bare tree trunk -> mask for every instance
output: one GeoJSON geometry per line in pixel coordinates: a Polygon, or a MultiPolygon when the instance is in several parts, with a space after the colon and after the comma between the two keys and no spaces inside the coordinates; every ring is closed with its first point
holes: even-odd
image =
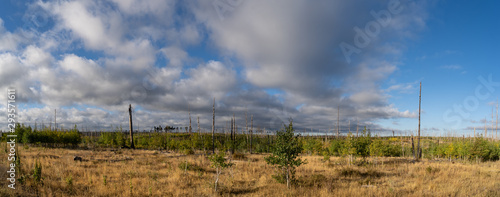
{"type": "Polygon", "coordinates": [[[403,137],[401,134],[400,139],[402,150],[403,159],[405,156],[404,152],[405,154],[404,149],[403,141],[403,137]]]}
{"type": "Polygon", "coordinates": [[[213,114],[212,129],[212,146],[213,154],[215,154],[215,97],[213,100],[213,114]]]}
{"type": "Polygon", "coordinates": [[[216,193],[217,191],[217,187],[219,179],[219,175],[222,174],[220,172],[222,171],[218,168],[216,168],[216,173],[215,188],[216,193]]]}
{"type": "Polygon", "coordinates": [[[331,129],[331,127],[328,128],[330,129],[326,132],[325,133],[325,143],[327,141],[328,137],[327,136],[331,129]]]}
{"type": "Polygon", "coordinates": [[[496,125],[495,129],[496,133],[495,135],[497,135],[495,137],[498,141],[498,108],[499,108],[498,104],[498,100],[497,98],[496,111],[496,125]]]}
{"type": "Polygon", "coordinates": [[[253,115],[251,115],[251,123],[250,138],[250,154],[252,154],[252,146],[253,132],[253,115]]]}
{"type": "Polygon", "coordinates": [[[419,119],[418,128],[417,149],[417,156],[416,160],[418,161],[420,158],[420,129],[421,113],[421,94],[422,84],[420,81],[420,85],[419,100],[419,119]]]}
{"type": "Polygon", "coordinates": [[[411,143],[412,155],[415,159],[415,150],[414,145],[413,134],[411,137],[411,143]]]}
{"type": "Polygon", "coordinates": [[[360,136],[358,135],[359,129],[359,119],[357,119],[356,128],[356,137],[360,136]]]}
{"type": "Polygon", "coordinates": [[[133,138],[133,130],[132,115],[132,108],[130,103],[129,105],[129,110],[128,108],[129,114],[129,119],[130,139],[131,148],[134,149],[135,149],[133,138]]]}
{"type": "Polygon", "coordinates": [[[54,109],[54,114],[55,112],[54,117],[54,125],[56,132],[57,130],[57,122],[56,109],[54,109]]]}
{"type": "Polygon", "coordinates": [[[192,132],[191,119],[190,112],[190,108],[188,103],[188,109],[189,113],[188,111],[189,115],[189,134],[193,133],[192,132]]]}
{"type": "MultiPolygon", "coordinates": [[[[484,130],[485,128],[485,132],[484,136],[487,140],[487,127],[485,122],[484,130]]],[[[486,118],[485,117],[485,119],[486,119],[486,118]]]]}
{"type": "Polygon", "coordinates": [[[287,184],[287,188],[290,189],[290,170],[288,167],[286,174],[287,184]]]}
{"type": "Polygon", "coordinates": [[[245,113],[245,123],[246,129],[243,134],[246,135],[246,145],[248,146],[249,137],[248,134],[249,130],[248,129],[248,125],[247,110],[245,113]]]}
{"type": "Polygon", "coordinates": [[[339,138],[340,124],[339,125],[340,119],[340,105],[338,105],[338,114],[337,129],[337,138],[339,138]]]}
{"type": "Polygon", "coordinates": [[[234,153],[234,142],[233,138],[234,126],[234,118],[232,118],[231,121],[230,137],[231,143],[231,150],[230,148],[231,157],[234,153]]]}

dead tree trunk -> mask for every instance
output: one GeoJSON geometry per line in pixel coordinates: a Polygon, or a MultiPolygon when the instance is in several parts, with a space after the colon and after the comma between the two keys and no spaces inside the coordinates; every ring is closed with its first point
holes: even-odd
{"type": "Polygon", "coordinates": [[[357,118],[356,129],[356,137],[360,136],[358,135],[359,133],[358,134],[359,130],[359,121],[357,118]]]}
{"type": "Polygon", "coordinates": [[[56,109],[54,109],[54,124],[56,132],[57,130],[57,114],[56,116],[57,112],[56,114],[56,109]]]}
{"type": "Polygon", "coordinates": [[[420,158],[421,153],[420,152],[420,127],[421,123],[420,125],[421,117],[421,96],[422,84],[420,81],[419,101],[419,117],[418,128],[417,149],[417,156],[416,160],[418,161],[420,158]]]}
{"type": "Polygon", "coordinates": [[[197,116],[197,121],[198,133],[200,136],[201,138],[201,131],[199,121],[199,116],[197,116]]]}
{"type": "Polygon", "coordinates": [[[415,159],[415,152],[414,143],[413,134],[411,137],[411,142],[412,154],[415,159]]]}
{"type": "Polygon", "coordinates": [[[244,135],[246,136],[246,144],[248,147],[249,138],[249,134],[248,136],[249,131],[248,129],[248,125],[247,110],[245,113],[245,126],[246,126],[245,130],[243,134],[244,135]]]}
{"type": "Polygon", "coordinates": [[[495,129],[496,133],[495,135],[496,135],[495,137],[497,141],[498,139],[498,108],[499,108],[498,104],[498,100],[497,98],[496,111],[496,125],[495,129]]]}
{"type": "Polygon", "coordinates": [[[340,124],[339,125],[340,119],[340,107],[338,104],[338,114],[337,129],[337,140],[339,138],[340,124]]]}
{"type": "Polygon", "coordinates": [[[189,113],[188,111],[189,115],[189,134],[193,133],[192,132],[191,121],[190,111],[189,104],[188,105],[188,109],[189,113]]]}
{"type": "Polygon", "coordinates": [[[135,149],[133,138],[133,130],[132,115],[132,108],[130,103],[129,105],[129,110],[128,108],[129,114],[129,121],[130,137],[130,147],[133,149],[135,149]]]}
{"type": "Polygon", "coordinates": [[[213,104],[213,114],[212,129],[212,146],[213,154],[215,154],[215,99],[214,97],[213,104]]]}
{"type": "Polygon", "coordinates": [[[234,118],[232,118],[231,121],[230,137],[231,143],[231,150],[230,148],[231,157],[234,153],[234,141],[233,137],[234,127],[234,118]]]}
{"type": "Polygon", "coordinates": [[[250,146],[249,146],[250,148],[250,154],[252,154],[252,145],[253,131],[253,115],[251,115],[251,130],[249,131],[250,137],[250,144],[249,142],[250,146]]]}

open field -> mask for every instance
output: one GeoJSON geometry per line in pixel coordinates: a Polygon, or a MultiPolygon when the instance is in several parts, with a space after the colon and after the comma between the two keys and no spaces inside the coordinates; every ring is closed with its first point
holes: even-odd
{"type": "MultiPolygon", "coordinates": [[[[302,156],[308,163],[297,168],[297,180],[292,189],[287,190],[286,185],[278,183],[270,176],[275,170],[263,160],[265,154],[246,155],[242,158],[232,161],[236,164],[222,173],[220,182],[222,186],[218,194],[224,196],[240,195],[245,196],[500,196],[500,161],[481,163],[424,159],[420,162],[413,163],[410,158],[382,158],[372,157],[363,162],[359,158],[354,165],[348,165],[345,158],[332,157],[326,163],[321,156],[302,156]]],[[[36,186],[29,176],[24,186],[17,185],[16,191],[7,188],[7,183],[2,185],[0,195],[39,196],[213,196],[215,169],[211,168],[209,160],[201,154],[187,155],[149,150],[109,149],[80,150],[24,146],[20,148],[22,168],[26,173],[32,171],[36,160],[41,162],[43,183],[36,186]],[[83,158],[82,162],[72,160],[77,155],[83,158]]],[[[2,180],[6,178],[6,160],[1,160],[2,180]]],[[[8,157],[2,150],[0,157],[8,157]]]]}

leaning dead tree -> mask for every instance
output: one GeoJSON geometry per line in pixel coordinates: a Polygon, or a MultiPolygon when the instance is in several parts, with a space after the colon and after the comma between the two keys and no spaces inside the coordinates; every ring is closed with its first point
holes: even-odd
{"type": "Polygon", "coordinates": [[[421,122],[420,124],[421,120],[421,96],[422,84],[420,81],[419,101],[419,116],[418,129],[417,146],[417,154],[415,158],[417,161],[419,160],[421,156],[420,143],[420,128],[421,122]]]}
{"type": "Polygon", "coordinates": [[[129,126],[130,132],[129,130],[130,136],[130,145],[131,143],[130,147],[133,149],[135,149],[133,138],[133,130],[132,115],[132,108],[130,103],[129,105],[129,110],[128,108],[129,114],[129,126]]]}

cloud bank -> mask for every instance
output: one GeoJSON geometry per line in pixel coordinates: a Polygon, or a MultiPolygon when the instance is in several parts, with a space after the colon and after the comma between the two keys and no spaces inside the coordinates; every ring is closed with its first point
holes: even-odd
{"type": "MultiPolygon", "coordinates": [[[[148,129],[155,125],[187,126],[190,111],[194,123],[199,116],[202,128],[210,128],[213,99],[216,98],[217,128],[223,128],[234,113],[239,125],[245,125],[245,114],[254,116],[254,124],[262,128],[276,129],[290,117],[294,119],[296,128],[313,130],[335,128],[339,106],[341,115],[341,126],[345,132],[350,121],[353,129],[356,122],[373,129],[386,130],[376,123],[382,119],[416,118],[414,110],[399,109],[388,101],[392,90],[410,88],[401,84],[385,89],[381,86],[402,64],[400,58],[405,49],[405,44],[425,27],[426,15],[426,1],[307,1],[303,0],[247,1],[197,1],[151,0],[107,1],[59,0],[55,1],[37,1],[29,5],[25,15],[43,16],[44,24],[31,20],[24,21],[32,28],[6,29],[0,20],[0,88],[16,87],[21,108],[19,121],[29,124],[53,122],[53,109],[59,110],[57,121],[62,127],[71,127],[75,124],[90,128],[103,128],[127,124],[126,112],[129,102],[135,107],[135,121],[141,128],[148,129]],[[370,42],[351,55],[348,62],[340,46],[343,42],[355,46],[358,28],[370,34],[370,42]],[[380,14],[396,5],[400,11],[381,22],[380,14]],[[373,28],[374,21],[379,23],[379,30],[373,28]]],[[[6,103],[6,98],[1,97],[1,103],[6,103]]]]}

